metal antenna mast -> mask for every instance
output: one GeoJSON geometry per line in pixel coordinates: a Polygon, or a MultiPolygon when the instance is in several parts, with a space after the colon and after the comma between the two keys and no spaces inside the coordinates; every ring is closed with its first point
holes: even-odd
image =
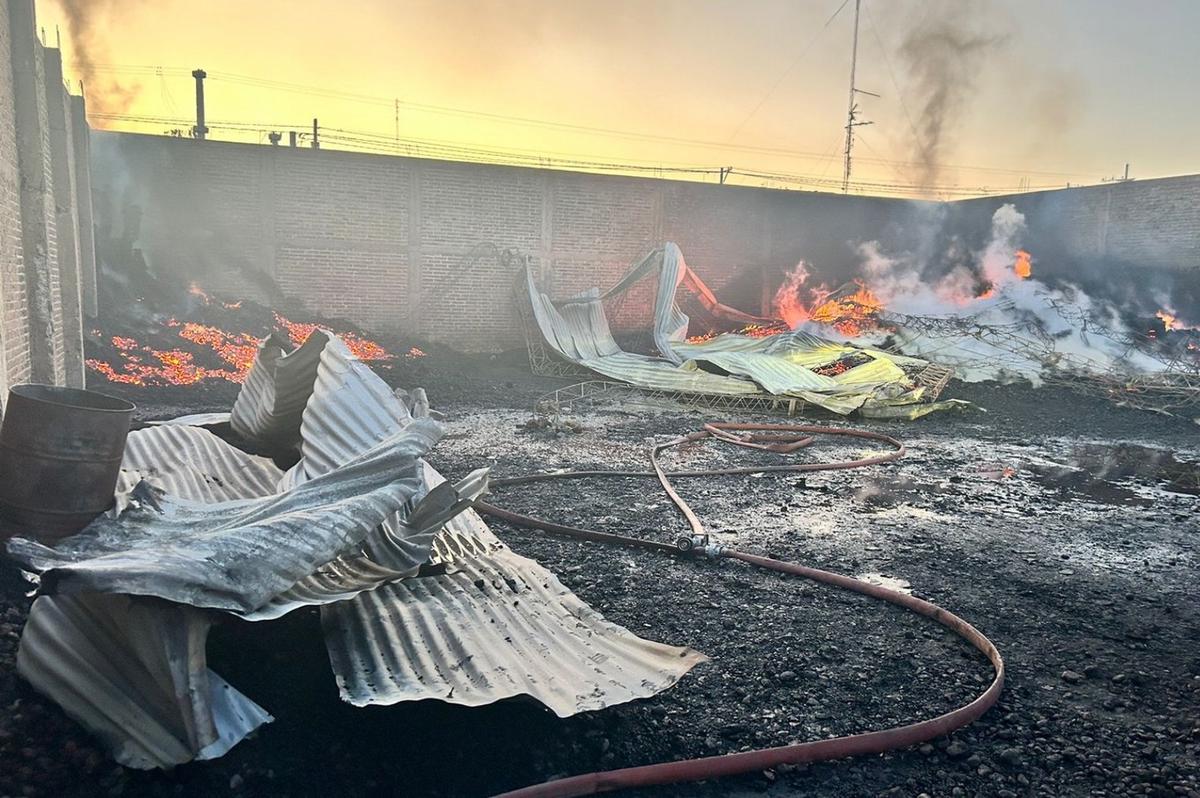
{"type": "Polygon", "coordinates": [[[862,0],[855,0],[854,34],[853,38],[847,123],[846,128],[846,140],[844,152],[844,169],[842,191],[848,193],[852,164],[851,156],[854,139],[854,127],[872,124],[871,122],[856,121],[857,113],[856,94],[864,94],[876,97],[880,95],[856,89],[855,83],[860,12],[862,0]]]}

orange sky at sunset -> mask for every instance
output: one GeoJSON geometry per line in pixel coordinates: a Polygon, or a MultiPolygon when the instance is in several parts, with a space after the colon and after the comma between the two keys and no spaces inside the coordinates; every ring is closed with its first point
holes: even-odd
{"type": "MultiPolygon", "coordinates": [[[[601,163],[643,167],[735,167],[733,182],[840,191],[854,1],[576,0],[569,2],[510,0],[313,3],[146,0],[38,0],[38,16],[51,45],[59,25],[70,78],[86,77],[93,126],[158,133],[194,123],[194,67],[208,70],[207,101],[211,138],[263,142],[269,130],[305,130],[319,116],[324,146],[377,149],[449,157],[536,163],[542,158],[585,169],[601,163]]],[[[1200,54],[1186,39],[1200,22],[1200,4],[1160,2],[1151,16],[1121,2],[955,2],[951,0],[864,0],[860,31],[858,86],[882,97],[860,96],[863,126],[854,153],[857,192],[948,195],[1096,182],[1120,173],[1128,160],[1135,178],[1194,172],[1200,167],[1199,110],[1188,101],[1190,76],[1200,71],[1200,54]]]]}

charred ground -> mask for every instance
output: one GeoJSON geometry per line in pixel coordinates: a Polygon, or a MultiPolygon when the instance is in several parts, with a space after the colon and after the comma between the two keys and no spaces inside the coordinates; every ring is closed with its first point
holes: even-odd
{"type": "MultiPolygon", "coordinates": [[[[1114,795],[1200,795],[1200,590],[1196,587],[1200,517],[1194,489],[1200,467],[1200,429],[1189,419],[1166,418],[1055,389],[953,384],[946,395],[969,399],[989,411],[932,416],[915,423],[854,423],[902,437],[910,455],[891,466],[845,472],[680,481],[681,491],[725,544],[850,574],[878,574],[908,581],[914,592],[960,614],[992,638],[1007,660],[1010,678],[998,706],[974,725],[931,745],[892,754],[650,791],[645,795],[1114,795]]],[[[19,632],[31,599],[19,574],[5,564],[0,582],[0,795],[383,795],[480,796],[561,775],[776,745],[914,721],[964,704],[987,685],[991,671],[980,656],[927,620],[843,592],[725,562],[687,561],[550,538],[497,523],[492,528],[518,552],[538,559],[604,615],[649,638],[694,646],[713,658],[657,698],[561,721],[533,703],[514,700],[472,710],[431,702],[358,710],[338,701],[315,612],[301,611],[269,624],[222,623],[210,640],[210,665],[265,706],[278,719],[221,759],[155,774],[115,766],[88,735],[15,676],[13,664],[19,632]]],[[[571,418],[578,432],[526,428],[536,397],[568,381],[530,377],[519,355],[467,357],[436,351],[421,359],[394,358],[381,372],[394,386],[423,386],[448,419],[449,435],[435,450],[434,465],[453,476],[487,463],[499,477],[552,468],[643,466],[646,439],[694,430],[707,416],[639,405],[578,408],[571,418]]],[[[495,503],[546,518],[670,541],[683,526],[652,481],[553,482],[497,491],[495,503]]],[[[219,388],[119,386],[150,418],[229,407],[237,385],[219,388]]],[[[755,462],[756,457],[708,443],[678,453],[687,463],[755,462]]],[[[837,460],[851,449],[824,442],[799,457],[837,460]]],[[[406,351],[409,341],[380,341],[391,350],[406,351]]]]}

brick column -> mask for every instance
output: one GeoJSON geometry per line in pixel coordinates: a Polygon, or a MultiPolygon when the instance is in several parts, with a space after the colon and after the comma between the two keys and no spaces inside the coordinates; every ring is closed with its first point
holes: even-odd
{"type": "Polygon", "coordinates": [[[90,129],[87,121],[85,97],[68,95],[70,110],[69,119],[74,157],[74,169],[76,205],[79,240],[79,271],[83,314],[88,318],[96,318],[98,310],[94,214],[91,181],[90,129]]]}
{"type": "Polygon", "coordinates": [[[64,84],[61,50],[46,47],[43,52],[45,72],[45,90],[52,170],[52,195],[54,203],[59,272],[64,377],[66,386],[80,388],[84,387],[84,370],[79,226],[76,210],[75,160],[71,129],[70,110],[64,84]]]}
{"type": "Polygon", "coordinates": [[[61,305],[59,299],[56,232],[47,111],[44,88],[44,68],[40,44],[37,40],[33,0],[8,0],[9,10],[18,164],[21,186],[22,251],[29,315],[30,378],[33,382],[63,384],[65,377],[62,352],[61,305]]]}

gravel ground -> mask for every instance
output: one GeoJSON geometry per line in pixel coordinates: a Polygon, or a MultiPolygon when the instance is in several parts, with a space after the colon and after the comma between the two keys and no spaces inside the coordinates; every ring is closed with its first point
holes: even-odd
{"type": "MultiPolygon", "coordinates": [[[[719,541],[745,550],[902,585],[966,618],[994,641],[1006,659],[1010,678],[997,707],[968,728],[915,750],[642,792],[648,796],[835,796],[1200,795],[1200,552],[1200,427],[1052,389],[956,383],[947,394],[971,400],[990,411],[935,415],[914,423],[853,423],[902,437],[910,453],[896,464],[854,471],[680,480],[679,488],[719,541]]],[[[863,597],[731,562],[690,561],[547,537],[498,523],[492,527],[517,551],[540,560],[607,617],[648,638],[693,646],[712,658],[657,698],[563,720],[521,699],[473,710],[427,702],[357,710],[338,701],[314,612],[298,612],[271,624],[223,623],[211,636],[210,665],[278,718],[220,760],[153,774],[127,771],[104,757],[97,743],[14,675],[13,662],[29,589],[10,565],[0,572],[0,795],[480,796],[557,776],[818,739],[918,720],[957,707],[984,690],[992,675],[984,657],[932,622],[863,597]]],[[[387,374],[395,384],[427,386],[434,404],[447,412],[449,433],[431,459],[450,476],[490,463],[496,476],[570,467],[645,467],[646,440],[696,429],[706,416],[644,406],[577,408],[569,418],[583,429],[562,433],[525,427],[535,398],[563,382],[529,377],[513,356],[408,361],[387,374]]],[[[496,491],[495,503],[550,519],[668,541],[687,528],[651,480],[555,481],[496,491]]],[[[775,462],[777,458],[706,442],[669,455],[680,466],[775,462]]],[[[136,395],[146,417],[196,411],[185,388],[136,395]]],[[[838,460],[868,447],[828,440],[794,455],[805,460],[838,460]]]]}

